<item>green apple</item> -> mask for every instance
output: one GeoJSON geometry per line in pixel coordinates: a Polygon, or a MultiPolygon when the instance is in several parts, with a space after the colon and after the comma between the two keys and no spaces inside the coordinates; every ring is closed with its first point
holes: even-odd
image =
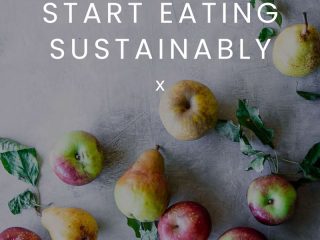
{"type": "Polygon", "coordinates": [[[297,24],[287,28],[278,36],[274,44],[273,53],[273,61],[275,66],[282,74],[293,77],[303,77],[308,75],[314,71],[319,67],[320,63],[320,35],[318,31],[315,27],[308,25],[307,17],[305,12],[305,24],[297,24]]]}
{"type": "Polygon", "coordinates": [[[250,210],[254,217],[260,222],[267,225],[277,225],[282,223],[286,221],[293,215],[295,208],[296,204],[297,194],[295,188],[284,178],[280,176],[276,175],[270,175],[257,178],[250,185],[247,194],[247,199],[250,210]]]}
{"type": "Polygon", "coordinates": [[[198,139],[205,135],[209,130],[214,128],[217,122],[218,106],[217,100],[211,90],[203,84],[192,80],[182,80],[173,85],[161,98],[159,109],[160,117],[165,128],[172,136],[179,140],[193,140],[198,139]]]}
{"type": "Polygon", "coordinates": [[[102,150],[98,141],[94,136],[86,132],[82,131],[72,131],[62,136],[58,141],[51,152],[50,156],[50,160],[53,170],[58,177],[64,182],[68,184],[78,186],[86,184],[92,181],[101,173],[103,166],[104,161],[103,154],[102,150]]]}

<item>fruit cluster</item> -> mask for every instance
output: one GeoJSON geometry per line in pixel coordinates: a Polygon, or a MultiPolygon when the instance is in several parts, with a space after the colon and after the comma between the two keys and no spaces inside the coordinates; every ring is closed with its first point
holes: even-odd
{"type": "MultiPolygon", "coordinates": [[[[178,202],[168,208],[170,200],[169,188],[165,174],[165,163],[159,146],[142,153],[132,167],[123,174],[117,182],[114,189],[115,202],[120,211],[127,217],[128,223],[135,231],[136,237],[143,239],[178,240],[205,240],[209,238],[212,225],[210,215],[207,209],[199,203],[188,201],[178,202]]],[[[214,95],[208,87],[198,82],[187,80],[176,83],[161,98],[159,109],[160,117],[165,128],[174,138],[185,141],[199,139],[216,126],[218,118],[218,104],[214,95]]],[[[75,186],[85,185],[97,178],[102,171],[104,159],[100,144],[94,136],[84,131],[69,132],[61,138],[54,147],[50,155],[50,162],[53,170],[59,179],[68,184],[75,186]]],[[[277,225],[286,221],[293,215],[297,197],[296,189],[283,177],[274,174],[255,179],[250,185],[247,193],[248,207],[255,218],[260,222],[267,225],[277,225]]],[[[308,24],[288,28],[278,39],[275,44],[274,61],[277,68],[285,74],[292,76],[301,76],[311,72],[319,65],[319,41],[319,33],[313,28],[309,28],[308,24]],[[290,35],[295,48],[280,47],[285,38],[286,33],[290,35]],[[298,54],[292,55],[292,49],[298,54]],[[313,53],[307,52],[311,49],[313,53]]],[[[62,208],[50,206],[41,211],[41,221],[53,240],[77,240],[81,239],[94,240],[98,239],[98,224],[91,214],[82,209],[72,208],[62,208]]],[[[37,185],[39,173],[36,157],[35,150],[24,146],[8,139],[0,139],[0,159],[8,172],[33,185],[37,185]]],[[[236,227],[225,232],[219,239],[224,240],[266,240],[265,236],[254,229],[246,227],[236,227]]],[[[26,229],[16,227],[7,229],[0,234],[0,240],[40,240],[39,236],[26,229]]],[[[36,203],[35,198],[29,190],[11,201],[10,207],[13,213],[18,213],[24,208],[31,207],[42,207],[36,203]],[[29,205],[24,204],[29,200],[29,205]]]]}

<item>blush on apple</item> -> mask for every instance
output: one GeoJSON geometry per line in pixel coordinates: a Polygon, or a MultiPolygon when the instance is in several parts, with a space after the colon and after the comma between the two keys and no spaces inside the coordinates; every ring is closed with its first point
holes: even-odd
{"type": "Polygon", "coordinates": [[[256,179],[250,184],[247,195],[247,199],[250,210],[254,217],[260,222],[267,225],[277,225],[282,223],[289,219],[293,215],[295,208],[296,204],[297,194],[295,189],[292,184],[282,177],[277,175],[270,175],[268,176],[260,177],[256,179]]]}
{"type": "Polygon", "coordinates": [[[60,139],[59,139],[51,153],[50,160],[53,170],[58,177],[64,182],[68,184],[78,186],[86,184],[92,181],[101,173],[103,166],[104,159],[103,158],[103,154],[99,143],[97,139],[92,135],[86,132],[82,131],[74,131],[66,134],[60,139]]]}
{"type": "Polygon", "coordinates": [[[0,240],[41,240],[41,239],[38,235],[31,231],[27,229],[19,227],[13,227],[5,230],[1,233],[0,234],[0,240]]]}
{"type": "Polygon", "coordinates": [[[206,208],[196,202],[186,201],[184,202],[180,202],[175,204],[166,210],[166,211],[160,219],[158,226],[158,231],[160,240],[207,240],[210,234],[212,226],[210,216],[206,208]]]}
{"type": "Polygon", "coordinates": [[[210,130],[214,128],[217,122],[218,107],[218,103],[214,95],[210,89],[200,82],[189,80],[183,80],[178,82],[165,92],[160,101],[159,110],[160,117],[165,128],[172,136],[179,140],[195,140],[200,138],[206,134],[210,130]]]}
{"type": "Polygon", "coordinates": [[[222,234],[218,239],[219,240],[267,240],[267,239],[263,234],[252,228],[246,227],[237,227],[229,230],[222,234]]]}

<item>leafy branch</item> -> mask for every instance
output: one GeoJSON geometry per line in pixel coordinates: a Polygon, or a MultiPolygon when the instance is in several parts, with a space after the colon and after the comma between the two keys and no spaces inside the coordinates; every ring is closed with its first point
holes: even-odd
{"type": "Polygon", "coordinates": [[[249,106],[246,100],[239,100],[239,105],[236,114],[239,124],[236,124],[231,121],[219,120],[216,129],[219,133],[234,142],[239,142],[241,152],[252,159],[249,165],[246,169],[247,171],[252,170],[259,172],[263,171],[266,163],[269,164],[271,172],[275,174],[281,174],[279,170],[279,162],[294,165],[298,168],[294,175],[298,176],[302,175],[298,181],[298,184],[320,180],[320,143],[315,144],[309,151],[304,160],[300,163],[282,158],[259,150],[254,148],[245,134],[244,130],[248,129],[258,137],[262,143],[268,145],[273,148],[274,146],[273,141],[274,135],[274,131],[266,127],[259,114],[259,109],[249,106]]]}
{"type": "Polygon", "coordinates": [[[40,199],[38,187],[38,183],[40,175],[40,171],[39,164],[37,158],[37,154],[35,148],[31,148],[21,144],[13,140],[6,138],[0,138],[0,160],[4,168],[8,173],[29,184],[37,190],[37,194],[31,191],[32,190],[27,190],[15,197],[9,201],[8,206],[13,215],[20,214],[23,209],[34,208],[40,215],[40,199]]]}
{"type": "Polygon", "coordinates": [[[137,239],[146,240],[158,240],[158,234],[156,224],[155,222],[141,222],[135,219],[129,218],[127,218],[127,225],[133,229],[135,233],[135,235],[137,239]]]}

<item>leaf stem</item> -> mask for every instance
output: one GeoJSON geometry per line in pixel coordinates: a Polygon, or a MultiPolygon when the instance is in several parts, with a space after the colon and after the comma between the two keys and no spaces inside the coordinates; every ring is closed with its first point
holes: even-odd
{"type": "Polygon", "coordinates": [[[279,160],[284,162],[292,164],[299,165],[299,163],[294,161],[289,160],[282,158],[279,159],[279,160]]]}
{"type": "Polygon", "coordinates": [[[37,197],[37,204],[35,204],[35,209],[37,213],[37,215],[41,217],[42,215],[42,211],[41,207],[42,209],[41,200],[41,196],[40,191],[38,186],[36,186],[35,189],[37,197]]]}

